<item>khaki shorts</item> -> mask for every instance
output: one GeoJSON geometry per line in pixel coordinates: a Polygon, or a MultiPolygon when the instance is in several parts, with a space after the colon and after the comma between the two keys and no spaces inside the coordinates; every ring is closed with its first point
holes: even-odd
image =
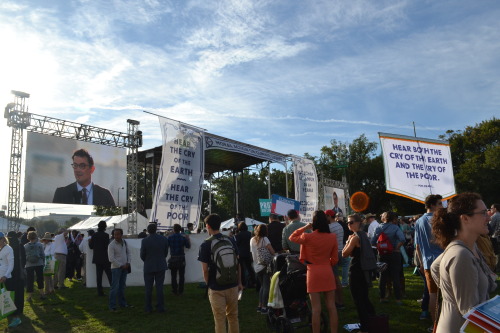
{"type": "Polygon", "coordinates": [[[429,293],[433,293],[431,294],[437,293],[438,289],[438,288],[431,275],[430,269],[425,269],[424,271],[427,285],[429,293]]]}

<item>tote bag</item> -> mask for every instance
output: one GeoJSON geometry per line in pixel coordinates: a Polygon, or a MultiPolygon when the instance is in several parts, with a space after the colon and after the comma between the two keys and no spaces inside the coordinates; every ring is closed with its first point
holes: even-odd
{"type": "Polygon", "coordinates": [[[17,308],[14,303],[14,292],[12,291],[7,291],[4,285],[0,283],[0,319],[4,319],[5,318],[14,312],[17,308]]]}

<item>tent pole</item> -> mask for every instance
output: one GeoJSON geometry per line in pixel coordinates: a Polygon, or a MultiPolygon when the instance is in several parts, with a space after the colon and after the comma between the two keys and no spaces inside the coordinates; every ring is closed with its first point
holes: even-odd
{"type": "Polygon", "coordinates": [[[238,190],[238,180],[236,175],[234,171],[233,172],[233,180],[235,188],[235,195],[234,206],[235,210],[234,215],[238,214],[239,212],[239,207],[238,203],[239,199],[238,190]]]}
{"type": "Polygon", "coordinates": [[[244,169],[242,169],[241,174],[241,200],[242,198],[241,207],[241,212],[240,212],[244,218],[246,216],[245,205],[245,194],[244,187],[245,189],[244,176],[244,169]]]}
{"type": "Polygon", "coordinates": [[[272,163],[268,162],[268,198],[271,199],[271,169],[270,164],[272,163]]]}
{"type": "Polygon", "coordinates": [[[288,176],[287,161],[285,161],[285,177],[286,193],[286,197],[289,198],[288,187],[288,176]]]}
{"type": "Polygon", "coordinates": [[[208,205],[209,209],[209,214],[212,214],[212,176],[211,174],[208,180],[209,182],[209,201],[208,205]]]}

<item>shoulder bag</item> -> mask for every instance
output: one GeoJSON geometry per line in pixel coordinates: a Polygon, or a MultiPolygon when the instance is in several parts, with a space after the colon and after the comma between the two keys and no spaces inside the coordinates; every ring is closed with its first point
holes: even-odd
{"type": "Polygon", "coordinates": [[[264,239],[261,239],[261,241],[262,245],[258,247],[257,252],[257,254],[258,264],[266,266],[268,266],[271,264],[273,257],[273,255],[272,255],[264,244],[264,239]]]}

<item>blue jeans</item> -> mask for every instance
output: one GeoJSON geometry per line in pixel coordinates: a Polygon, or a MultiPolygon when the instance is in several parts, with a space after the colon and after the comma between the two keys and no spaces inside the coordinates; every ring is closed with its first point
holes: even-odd
{"type": "Polygon", "coordinates": [[[257,278],[261,285],[261,287],[259,291],[259,301],[262,305],[263,307],[267,308],[268,300],[269,296],[270,282],[270,277],[268,273],[267,272],[267,267],[257,273],[257,278]]]}
{"type": "Polygon", "coordinates": [[[118,296],[118,302],[121,307],[126,307],[127,305],[125,298],[124,292],[126,284],[127,271],[120,268],[111,268],[112,278],[112,282],[110,291],[109,304],[109,309],[116,309],[116,299],[118,296]]]}
{"type": "Polygon", "coordinates": [[[339,252],[339,260],[338,262],[333,268],[334,275],[340,279],[341,279],[341,284],[344,288],[345,287],[349,285],[349,267],[351,259],[350,257],[343,258],[339,252]]]}
{"type": "Polygon", "coordinates": [[[347,257],[345,258],[341,258],[342,274],[342,286],[345,287],[349,285],[349,268],[351,260],[351,257],[347,257]]]}

